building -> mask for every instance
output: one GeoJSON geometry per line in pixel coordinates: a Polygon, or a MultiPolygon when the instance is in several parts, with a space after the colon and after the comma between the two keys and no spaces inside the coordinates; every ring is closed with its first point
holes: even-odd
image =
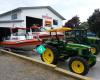
{"type": "Polygon", "coordinates": [[[48,28],[53,27],[63,26],[62,25],[62,21],[66,19],[62,16],[52,8],[49,6],[39,6],[37,7],[20,7],[15,9],[2,14],[0,14],[0,27],[18,27],[25,28],[29,28],[33,25],[36,24],[41,27],[41,26],[44,27],[48,28]]]}

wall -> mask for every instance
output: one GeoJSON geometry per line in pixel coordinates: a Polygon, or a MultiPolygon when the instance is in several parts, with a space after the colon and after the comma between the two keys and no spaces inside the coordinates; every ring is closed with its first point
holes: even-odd
{"type": "Polygon", "coordinates": [[[21,26],[22,22],[14,22],[10,23],[0,23],[0,27],[10,27],[17,26],[17,27],[21,26]]]}
{"type": "MultiPolygon", "coordinates": [[[[18,15],[16,20],[21,20],[21,11],[14,11],[12,12],[2,16],[0,16],[0,21],[9,20],[11,20],[11,16],[13,13],[17,13],[17,15],[18,15]]],[[[1,24],[1,23],[0,22],[0,24],[1,24]]]]}
{"type": "MultiPolygon", "coordinates": [[[[0,16],[0,21],[8,21],[12,20],[11,17],[12,14],[17,13],[17,19],[14,20],[22,20],[21,15],[21,10],[18,11],[14,11],[9,13],[2,16],[0,16]]],[[[18,26],[23,26],[21,24],[23,23],[21,22],[0,22],[0,27],[9,27],[18,26]]]]}
{"type": "MultiPolygon", "coordinates": [[[[38,18],[43,19],[42,15],[43,16],[47,16],[46,15],[50,17],[52,17],[52,19],[54,19],[58,20],[58,25],[55,27],[63,25],[62,24],[62,19],[61,19],[49,10],[50,9],[44,8],[40,8],[42,9],[28,9],[22,10],[22,14],[21,15],[23,20],[25,20],[25,22],[22,23],[23,26],[26,26],[26,17],[27,16],[38,18]]],[[[43,21],[43,23],[44,23],[44,22],[43,21]]],[[[44,25],[43,24],[43,26],[44,26],[44,25]]]]}

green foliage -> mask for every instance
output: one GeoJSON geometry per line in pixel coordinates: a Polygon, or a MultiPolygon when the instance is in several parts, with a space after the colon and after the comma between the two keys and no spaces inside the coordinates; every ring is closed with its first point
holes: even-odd
{"type": "Polygon", "coordinates": [[[86,22],[82,22],[82,24],[81,22],[79,26],[81,26],[78,28],[83,29],[88,29],[89,28],[89,24],[86,22]]]}
{"type": "Polygon", "coordinates": [[[99,9],[94,10],[94,13],[90,16],[88,20],[89,28],[92,32],[95,32],[100,38],[100,13],[99,9]]]}
{"type": "Polygon", "coordinates": [[[74,17],[71,18],[73,19],[68,20],[65,24],[64,26],[66,27],[75,28],[79,26],[80,22],[79,17],[78,16],[74,16],[74,17]]]}

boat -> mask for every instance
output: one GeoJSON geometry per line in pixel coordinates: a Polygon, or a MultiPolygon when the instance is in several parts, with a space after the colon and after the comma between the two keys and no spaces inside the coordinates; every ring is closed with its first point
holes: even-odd
{"type": "MultiPolygon", "coordinates": [[[[2,27],[0,27],[0,47],[2,47],[4,49],[12,49],[29,51],[33,50],[36,46],[41,44],[42,43],[44,39],[49,39],[50,37],[50,33],[44,28],[33,26],[29,28],[14,27],[16,28],[2,27]]],[[[60,32],[57,33],[59,37],[63,38],[64,36],[64,34],[62,33],[58,33],[60,32]]],[[[52,37],[56,37],[56,36],[55,32],[53,35],[52,33],[52,37]]]]}
{"type": "Polygon", "coordinates": [[[36,38],[38,37],[33,38],[33,34],[28,35],[24,32],[26,32],[26,29],[24,28],[10,28],[0,27],[0,47],[7,49],[11,49],[22,50],[26,50],[31,51],[32,50],[38,45],[42,43],[42,39],[36,38]],[[18,30],[20,30],[20,33],[18,33],[18,30]]]}
{"type": "MultiPolygon", "coordinates": [[[[32,26],[31,29],[31,31],[34,36],[32,37],[36,37],[37,36],[41,39],[49,39],[50,37],[50,32],[49,34],[48,29],[43,28],[45,27],[32,26]]],[[[61,32],[57,32],[57,34],[60,38],[63,38],[64,36],[65,35],[61,32]]],[[[52,37],[55,37],[57,35],[55,33],[52,33],[52,37]]]]}

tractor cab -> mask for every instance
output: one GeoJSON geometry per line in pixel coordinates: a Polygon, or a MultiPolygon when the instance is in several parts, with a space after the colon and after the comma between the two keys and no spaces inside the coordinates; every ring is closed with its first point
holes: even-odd
{"type": "Polygon", "coordinates": [[[82,40],[79,42],[84,42],[85,39],[87,43],[88,40],[92,41],[91,40],[94,42],[94,40],[98,40],[99,39],[100,41],[100,38],[96,37],[96,35],[92,33],[88,32],[88,30],[86,29],[72,29],[74,30],[66,31],[65,33],[67,38],[75,38],[76,42],[78,40],[82,40]]]}
{"type": "Polygon", "coordinates": [[[69,38],[77,38],[81,40],[85,39],[86,37],[87,39],[87,30],[72,30],[65,32],[66,37],[69,38]]]}
{"type": "Polygon", "coordinates": [[[87,29],[74,29],[70,31],[68,33],[68,31],[65,33],[70,35],[71,38],[72,36],[73,34],[74,36],[75,37],[80,37],[84,38],[89,37],[96,37],[96,34],[93,33],[88,31],[87,29]]]}

